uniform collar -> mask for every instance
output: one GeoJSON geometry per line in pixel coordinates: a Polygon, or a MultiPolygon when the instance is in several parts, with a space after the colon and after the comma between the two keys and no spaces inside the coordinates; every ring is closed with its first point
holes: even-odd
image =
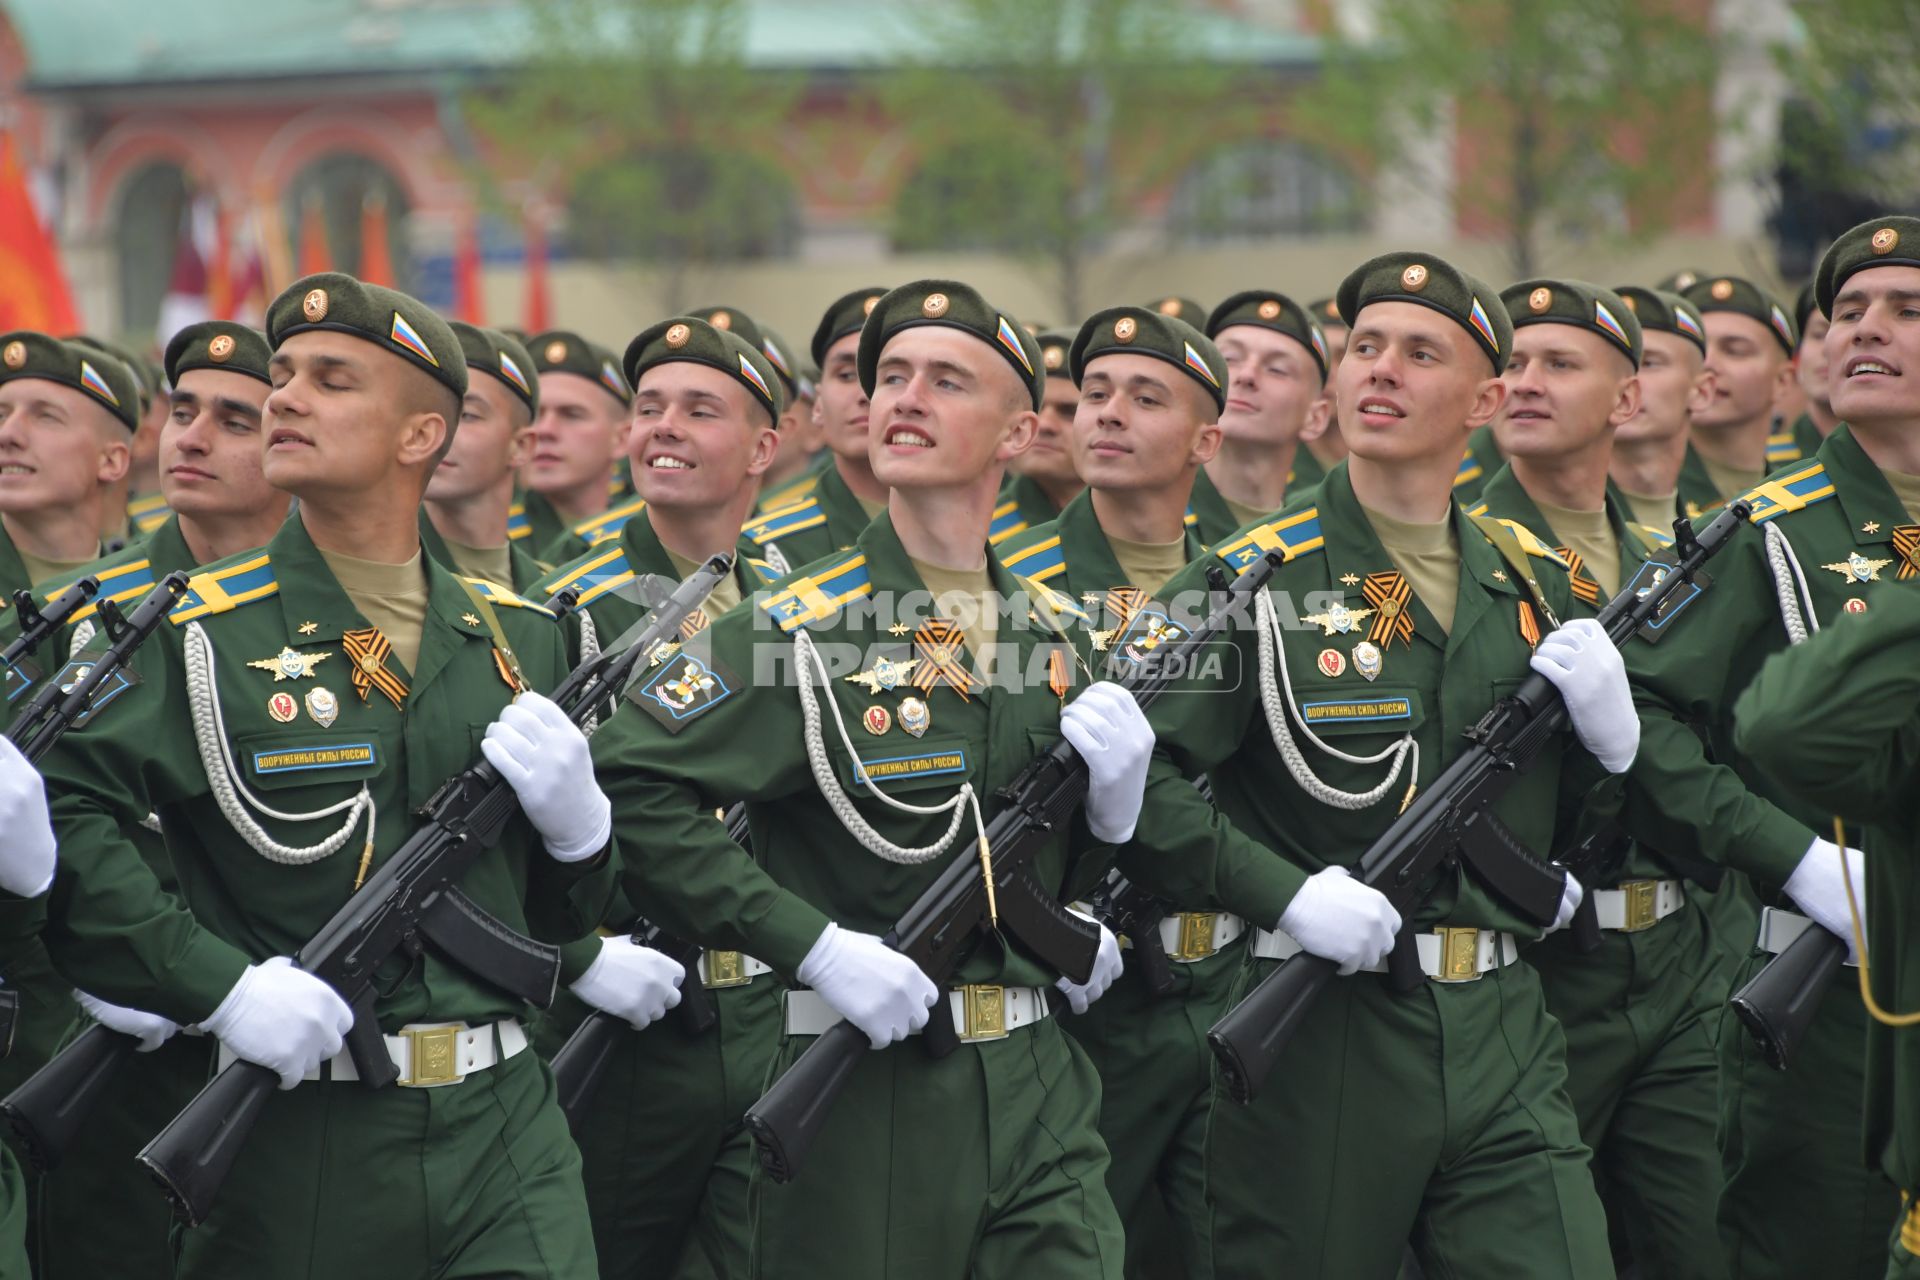
{"type": "MultiPolygon", "coordinates": [[[[1546,544],[1557,549],[1564,547],[1564,542],[1507,463],[1495,472],[1482,489],[1481,500],[1488,507],[1488,513],[1519,522],[1546,544]]],[[[1629,517],[1624,499],[1610,478],[1606,485],[1604,504],[1609,525],[1621,550],[1623,570],[1652,554],[1652,548],[1637,531],[1629,517]]]]}
{"type": "Polygon", "coordinates": [[[184,538],[177,513],[172,513],[133,550],[149,561],[155,581],[176,570],[193,571],[200,566],[184,538]]]}
{"type": "Polygon", "coordinates": [[[836,463],[830,463],[821,475],[812,497],[826,518],[828,535],[837,548],[857,543],[860,534],[869,524],[864,508],[843,479],[836,463]]]}
{"type": "MultiPolygon", "coordinates": [[[[636,514],[624,524],[619,534],[619,541],[630,571],[637,575],[656,574],[678,582],[681,573],[652,525],[649,507],[636,514]]],[[[736,550],[734,554],[733,576],[742,593],[742,601],[750,601],[755,593],[767,585],[747,563],[745,555],[736,550]]]]}
{"type": "MultiPolygon", "coordinates": [[[[1059,515],[1056,525],[1066,566],[1065,578],[1072,592],[1097,596],[1092,600],[1079,599],[1078,604],[1098,606],[1112,587],[1130,585],[1093,506],[1091,489],[1087,489],[1070,501],[1059,515]]],[[[1186,563],[1190,564],[1206,555],[1195,525],[1183,524],[1183,533],[1186,563]]]]}
{"type": "MultiPolygon", "coordinates": [[[[1853,437],[1850,427],[1843,423],[1828,436],[1815,456],[1834,488],[1835,500],[1841,508],[1856,545],[1883,545],[1891,542],[1895,527],[1912,523],[1904,507],[1880,471],[1853,437]]],[[[1789,470],[1800,470],[1806,463],[1790,465],[1789,470]]]]}
{"type": "Polygon", "coordinates": [[[1188,507],[1197,519],[1191,526],[1205,542],[1217,544],[1241,526],[1241,521],[1230,508],[1203,466],[1197,471],[1188,507]]]}
{"type": "Polygon", "coordinates": [[[1677,482],[1677,499],[1684,515],[1691,519],[1718,509],[1732,496],[1720,493],[1702,457],[1689,441],[1677,482]]]}
{"type": "Polygon", "coordinates": [[[28,580],[28,572],[21,557],[5,527],[4,522],[0,522],[0,594],[0,607],[12,610],[11,596],[13,591],[28,588],[33,584],[28,580]]]}

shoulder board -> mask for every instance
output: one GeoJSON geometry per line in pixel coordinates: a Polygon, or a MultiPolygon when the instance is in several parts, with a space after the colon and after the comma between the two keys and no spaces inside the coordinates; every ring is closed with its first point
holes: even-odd
{"type": "Polygon", "coordinates": [[[1481,501],[1466,510],[1466,514],[1471,518],[1475,518],[1487,515],[1489,504],[1485,501],[1481,501]]]}
{"type": "Polygon", "coordinates": [[[1199,518],[1189,505],[1183,517],[1183,524],[1188,527],[1192,527],[1198,524],[1199,518]]]}
{"type": "Polygon", "coordinates": [[[1835,489],[1822,464],[1816,461],[1806,466],[1769,479],[1741,497],[1752,505],[1751,523],[1759,525],[1784,514],[1809,507],[1834,496],[1835,489]]]}
{"type": "Polygon", "coordinates": [[[130,521],[140,533],[151,533],[168,519],[171,513],[163,495],[157,493],[129,499],[126,509],[130,521]]]}
{"type": "Polygon", "coordinates": [[[543,589],[548,599],[569,588],[578,587],[577,607],[585,605],[632,580],[634,576],[627,559],[624,547],[616,546],[609,549],[593,552],[562,569],[543,589]]]}
{"type": "Polygon", "coordinates": [[[1799,460],[1803,456],[1798,443],[1790,430],[1769,435],[1766,442],[1766,459],[1768,466],[1776,468],[1799,460]]]}
{"type": "Polygon", "coordinates": [[[1060,618],[1069,618],[1082,623],[1091,623],[1089,617],[1070,597],[1047,586],[1033,578],[1016,574],[1016,579],[1034,600],[1044,604],[1057,622],[1060,618]]]}
{"type": "Polygon", "coordinates": [[[1013,552],[1002,559],[1003,566],[1015,575],[1043,582],[1059,576],[1065,572],[1066,566],[1060,535],[1055,535],[1013,552]]]}
{"type": "MultiPolygon", "coordinates": [[[[69,617],[69,624],[77,623],[93,616],[97,613],[100,602],[110,600],[117,604],[139,600],[156,586],[149,559],[142,558],[93,573],[99,582],[99,590],[95,598],[69,617]]],[[[46,600],[50,602],[58,591],[47,593],[46,600]]]]}
{"type": "Polygon", "coordinates": [[[783,487],[765,496],[756,508],[760,514],[770,514],[800,502],[813,493],[819,482],[820,475],[816,472],[795,483],[783,487]]]}
{"type": "Polygon", "coordinates": [[[643,510],[646,504],[643,499],[636,498],[615,506],[595,516],[577,523],[571,527],[571,532],[585,539],[591,547],[619,534],[626,523],[643,510]]]}
{"type": "Polygon", "coordinates": [[[805,625],[830,618],[846,604],[869,593],[871,586],[864,553],[858,553],[836,562],[816,573],[797,579],[781,590],[756,600],[757,607],[767,614],[783,632],[790,633],[805,625]]]}
{"type": "Polygon", "coordinates": [[[1644,540],[1657,549],[1664,549],[1673,545],[1675,540],[1671,531],[1665,531],[1649,526],[1641,525],[1636,523],[1631,526],[1644,540]]]}
{"type": "Polygon", "coordinates": [[[509,507],[507,528],[509,540],[518,540],[531,536],[533,530],[523,502],[515,502],[509,507]]]}
{"type": "Polygon", "coordinates": [[[784,536],[822,525],[827,521],[816,498],[810,496],[793,505],[771,512],[747,522],[742,528],[743,535],[757,544],[763,546],[784,536]]]}
{"type": "Polygon", "coordinates": [[[749,556],[744,558],[747,564],[763,584],[770,584],[782,576],[770,563],[765,560],[749,556]]]}
{"type": "Polygon", "coordinates": [[[1567,570],[1569,565],[1556,549],[1546,544],[1522,524],[1516,521],[1495,517],[1495,522],[1511,531],[1522,548],[1528,555],[1547,560],[1567,570]]]}
{"type": "Polygon", "coordinates": [[[1029,527],[1028,522],[1019,514],[1017,501],[1010,500],[997,505],[993,511],[988,533],[989,545],[995,546],[1029,527]]]}
{"type": "Polygon", "coordinates": [[[1460,463],[1453,482],[1454,488],[1469,484],[1480,479],[1484,474],[1482,466],[1472,452],[1468,450],[1460,463]]]}
{"type": "Polygon", "coordinates": [[[192,576],[185,594],[169,615],[170,622],[180,625],[208,616],[223,613],[277,594],[278,587],[268,554],[262,553],[231,565],[192,576]]]}
{"type": "Polygon", "coordinates": [[[510,607],[531,609],[548,617],[553,617],[551,610],[519,595],[507,587],[487,579],[463,577],[463,581],[473,586],[488,603],[510,607]]]}
{"type": "Polygon", "coordinates": [[[1266,551],[1277,549],[1283,551],[1287,560],[1324,548],[1317,507],[1309,507],[1282,519],[1255,525],[1220,546],[1214,553],[1232,569],[1241,570],[1256,562],[1266,551]]]}

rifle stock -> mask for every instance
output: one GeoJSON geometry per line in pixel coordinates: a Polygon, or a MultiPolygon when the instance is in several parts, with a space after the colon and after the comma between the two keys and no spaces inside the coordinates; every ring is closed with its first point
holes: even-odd
{"type": "Polygon", "coordinates": [[[1849,952],[1846,943],[1823,927],[1810,921],[1806,929],[1729,998],[1730,1005],[1757,1045],[1765,1061],[1776,1070],[1785,1071],[1826,995],[1837,979],[1849,952]]]}
{"type": "Polygon", "coordinates": [[[97,1024],[88,1028],[0,1102],[0,1111],[35,1172],[49,1172],[58,1168],[86,1120],[138,1046],[138,1039],[97,1024]]]}

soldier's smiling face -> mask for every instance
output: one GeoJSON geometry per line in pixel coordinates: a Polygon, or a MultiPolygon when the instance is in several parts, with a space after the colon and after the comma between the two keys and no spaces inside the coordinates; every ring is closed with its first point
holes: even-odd
{"type": "Polygon", "coordinates": [[[715,508],[736,499],[749,479],[766,473],[778,446],[778,438],[767,409],[751,400],[751,393],[735,379],[717,369],[686,361],[670,361],[647,368],[636,390],[629,456],[635,490],[649,504],[662,507],[715,508]]]}
{"type": "Polygon", "coordinates": [[[0,385],[0,511],[25,513],[86,501],[97,487],[125,476],[129,462],[128,431],[86,392],[42,378],[17,378],[0,385]]]}
{"type": "Polygon", "coordinates": [[[1910,430],[1920,422],[1920,293],[1920,269],[1904,265],[1864,268],[1846,279],[1834,299],[1825,346],[1832,410],[1842,419],[1855,426],[1893,426],[1910,430]]]}
{"type": "Polygon", "coordinates": [[[878,359],[870,411],[869,457],[876,479],[895,488],[939,488],[970,485],[1027,449],[1038,424],[1028,391],[1002,357],[982,339],[948,326],[922,325],[903,330],[888,340],[878,359]]]}
{"type": "Polygon", "coordinates": [[[1346,354],[1335,373],[1337,413],[1342,433],[1353,456],[1386,462],[1430,461],[1451,473],[1457,467],[1470,431],[1492,419],[1504,398],[1504,386],[1495,375],[1488,356],[1460,324],[1429,307],[1400,300],[1368,304],[1357,317],[1346,354]]]}
{"type": "Polygon", "coordinates": [[[273,389],[266,401],[263,418],[264,475],[272,486],[300,496],[329,493],[365,493],[403,471],[415,472],[421,490],[447,442],[457,409],[452,392],[402,359],[361,339],[326,330],[310,330],[290,335],[274,353],[270,366],[273,389]]]}
{"type": "Polygon", "coordinates": [[[249,515],[287,502],[285,496],[266,482],[261,441],[262,411],[268,388],[252,376],[223,370],[200,368],[183,371],[171,393],[170,414],[160,433],[158,451],[161,491],[171,509],[185,516],[249,515]]]}
{"type": "Polygon", "coordinates": [[[1639,411],[1640,389],[1631,361],[1611,340],[1584,328],[1561,324],[1528,324],[1517,329],[1504,379],[1506,398],[1492,425],[1501,453],[1539,459],[1560,456],[1589,448],[1639,411]]]}
{"type": "Polygon", "coordinates": [[[1076,469],[1095,490],[1122,491],[1161,488],[1183,480],[1190,485],[1192,472],[1215,455],[1222,437],[1213,400],[1193,380],[1166,360],[1137,354],[1105,353],[1086,363],[1073,433],[1076,469]]]}

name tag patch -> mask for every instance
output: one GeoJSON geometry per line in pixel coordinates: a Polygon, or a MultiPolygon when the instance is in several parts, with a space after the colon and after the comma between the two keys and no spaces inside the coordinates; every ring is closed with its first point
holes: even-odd
{"type": "Polygon", "coordinates": [[[376,751],[374,743],[360,742],[254,752],[253,757],[254,773],[264,776],[307,770],[318,770],[347,767],[368,766],[376,763],[376,751]]]}
{"type": "Polygon", "coordinates": [[[855,765],[856,782],[870,779],[879,785],[892,780],[947,774],[965,774],[968,770],[964,749],[952,749],[860,760],[855,765]]]}
{"type": "Polygon", "coordinates": [[[1412,716],[1411,701],[1406,698],[1383,698],[1378,699],[1307,702],[1300,705],[1306,723],[1410,720],[1412,716]]]}

